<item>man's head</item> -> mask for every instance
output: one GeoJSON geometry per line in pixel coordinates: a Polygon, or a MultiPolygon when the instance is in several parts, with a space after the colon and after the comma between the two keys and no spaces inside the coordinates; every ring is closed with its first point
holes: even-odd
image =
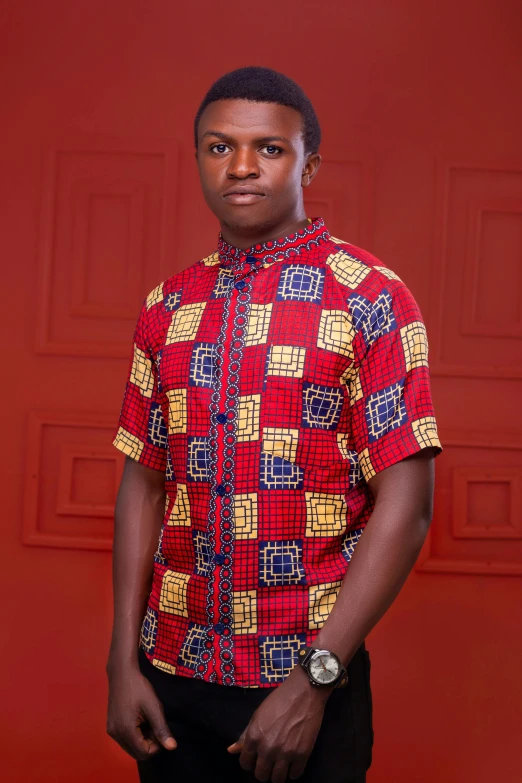
{"type": "Polygon", "coordinates": [[[288,77],[267,68],[247,67],[226,74],[213,84],[204,99],[196,115],[194,127],[196,151],[203,192],[208,205],[225,229],[245,237],[274,232],[303,218],[302,188],[310,184],[320,164],[319,148],[321,132],[313,106],[300,87],[288,77]]]}

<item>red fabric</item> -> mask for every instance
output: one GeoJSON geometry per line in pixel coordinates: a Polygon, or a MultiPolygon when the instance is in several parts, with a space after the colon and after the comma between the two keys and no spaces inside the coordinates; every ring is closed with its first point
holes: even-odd
{"type": "Polygon", "coordinates": [[[155,558],[153,584],[141,634],[141,644],[149,660],[164,671],[230,685],[267,687],[282,682],[296,663],[299,647],[311,644],[334,603],[355,546],[373,509],[368,480],[376,473],[427,446],[440,452],[430,390],[426,335],[419,308],[405,284],[370,253],[332,237],[319,217],[296,235],[241,251],[220,240],[217,252],[168,279],[149,294],[137,322],[134,350],[115,445],[141,464],[166,472],[167,501],[164,522],[155,558]]]}

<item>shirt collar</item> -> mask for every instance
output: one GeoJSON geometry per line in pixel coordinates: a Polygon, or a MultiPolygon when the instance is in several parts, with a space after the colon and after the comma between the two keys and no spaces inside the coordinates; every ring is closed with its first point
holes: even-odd
{"type": "Polygon", "coordinates": [[[308,250],[312,247],[330,238],[329,232],[325,225],[324,220],[320,217],[310,218],[307,226],[293,234],[261,244],[257,244],[247,249],[240,249],[226,242],[220,232],[218,240],[218,253],[220,265],[227,267],[241,267],[247,258],[254,258],[258,261],[262,261],[264,265],[280,259],[290,260],[304,250],[308,250]]]}

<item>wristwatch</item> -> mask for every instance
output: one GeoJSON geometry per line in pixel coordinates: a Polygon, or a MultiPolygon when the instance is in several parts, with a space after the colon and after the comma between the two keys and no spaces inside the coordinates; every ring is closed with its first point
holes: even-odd
{"type": "Polygon", "coordinates": [[[298,663],[307,671],[311,684],[318,687],[325,686],[332,687],[345,687],[348,683],[348,674],[346,669],[342,664],[337,655],[327,650],[310,647],[306,647],[299,650],[298,657],[298,663]]]}

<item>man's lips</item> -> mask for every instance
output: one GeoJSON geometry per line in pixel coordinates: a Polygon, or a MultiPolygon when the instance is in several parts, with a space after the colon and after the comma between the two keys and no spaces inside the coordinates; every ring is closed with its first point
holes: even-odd
{"type": "Polygon", "coordinates": [[[223,195],[223,198],[229,203],[240,205],[247,205],[255,203],[265,197],[265,194],[257,190],[238,189],[226,191],[223,195]]]}

